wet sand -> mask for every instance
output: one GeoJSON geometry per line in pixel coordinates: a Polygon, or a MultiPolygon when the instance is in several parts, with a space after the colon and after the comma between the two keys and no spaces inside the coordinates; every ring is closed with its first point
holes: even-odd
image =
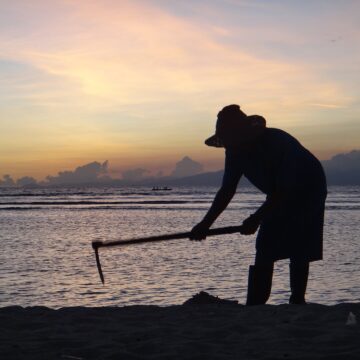
{"type": "Polygon", "coordinates": [[[0,308],[0,359],[73,359],[251,359],[360,359],[360,324],[346,325],[350,311],[360,319],[360,303],[327,306],[315,304],[302,305],[267,305],[248,307],[232,303],[218,303],[199,303],[166,307],[148,306],[109,307],[88,308],[82,307],[64,308],[56,310],[43,307],[10,307],[0,308]]]}

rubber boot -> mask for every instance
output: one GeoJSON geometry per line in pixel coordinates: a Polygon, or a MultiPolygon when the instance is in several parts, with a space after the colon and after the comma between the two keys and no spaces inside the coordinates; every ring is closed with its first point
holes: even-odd
{"type": "Polygon", "coordinates": [[[289,300],[289,304],[306,304],[305,296],[308,278],[309,270],[309,263],[307,262],[305,263],[290,263],[290,281],[291,295],[289,300]]]}
{"type": "Polygon", "coordinates": [[[269,265],[252,265],[249,267],[248,284],[248,289],[246,305],[261,305],[266,303],[270,296],[272,284],[273,268],[273,264],[269,265]]]}

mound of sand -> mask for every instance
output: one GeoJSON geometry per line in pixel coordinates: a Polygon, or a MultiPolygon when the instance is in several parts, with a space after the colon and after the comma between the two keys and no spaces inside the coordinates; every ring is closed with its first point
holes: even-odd
{"type": "Polygon", "coordinates": [[[195,295],[189,299],[184,302],[183,305],[204,305],[209,304],[228,305],[237,305],[239,301],[233,300],[221,299],[221,298],[208,294],[207,292],[201,291],[201,292],[195,295]]]}

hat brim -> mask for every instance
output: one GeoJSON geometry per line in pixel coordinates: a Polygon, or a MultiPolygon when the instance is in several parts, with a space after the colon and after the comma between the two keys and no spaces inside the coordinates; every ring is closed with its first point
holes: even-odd
{"type": "Polygon", "coordinates": [[[216,134],[214,134],[214,135],[205,140],[205,144],[208,146],[219,148],[223,148],[224,146],[222,142],[216,134]]]}

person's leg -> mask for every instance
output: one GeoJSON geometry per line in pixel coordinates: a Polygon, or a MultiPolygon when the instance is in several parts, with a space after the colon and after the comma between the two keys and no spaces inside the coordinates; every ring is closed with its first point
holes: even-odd
{"type": "Polygon", "coordinates": [[[290,259],[290,281],[291,295],[289,301],[290,304],[306,304],[305,296],[308,278],[309,270],[309,262],[301,260],[290,259]]]}
{"type": "Polygon", "coordinates": [[[257,254],[255,261],[255,265],[251,265],[249,268],[248,283],[248,289],[246,305],[258,305],[265,304],[270,296],[272,284],[273,268],[273,261],[266,260],[257,254]]]}

